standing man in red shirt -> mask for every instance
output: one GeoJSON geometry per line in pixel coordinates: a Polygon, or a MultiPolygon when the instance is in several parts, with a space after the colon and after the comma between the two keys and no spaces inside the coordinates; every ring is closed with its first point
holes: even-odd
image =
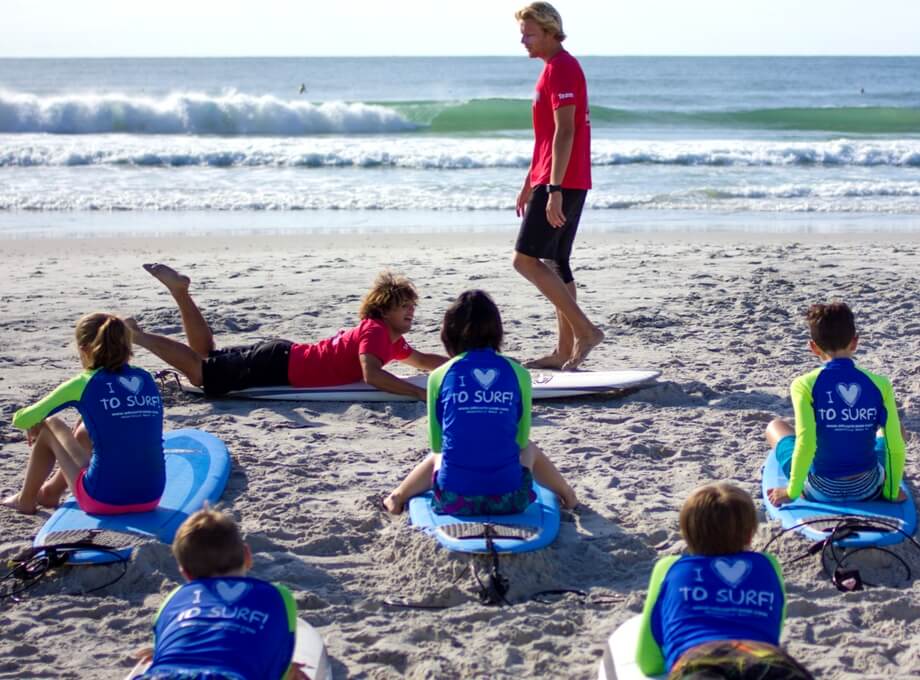
{"type": "Polygon", "coordinates": [[[522,35],[521,41],[531,58],[540,58],[546,63],[537,81],[532,107],[535,142],[532,161],[516,202],[517,215],[523,217],[515,248],[513,263],[516,270],[537,287],[556,308],[559,338],[555,350],[547,356],[527,363],[529,367],[575,370],[604,338],[604,333],[588,319],[576,302],[576,287],[569,260],[587,190],[591,188],[590,127],[586,81],[579,63],[561,45],[565,37],[559,12],[547,2],[534,2],[515,13],[522,35]]]}

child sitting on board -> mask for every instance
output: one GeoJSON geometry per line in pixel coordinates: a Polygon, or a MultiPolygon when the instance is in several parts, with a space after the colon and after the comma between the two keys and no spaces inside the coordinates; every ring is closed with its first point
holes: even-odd
{"type": "Polygon", "coordinates": [[[785,420],[775,419],[767,426],[766,437],[789,478],[788,487],[770,489],[767,496],[774,505],[790,502],[804,495],[809,500],[825,502],[856,502],[880,497],[889,501],[903,501],[907,497],[900,488],[905,460],[905,445],[892,386],[888,379],[858,367],[852,359],[858,344],[853,313],[844,302],[811,305],[806,315],[811,337],[810,350],[824,362],[823,366],[795,379],[790,389],[795,418],[795,431],[785,420]]]}
{"type": "Polygon", "coordinates": [[[306,678],[293,663],[298,613],[293,596],[286,587],[245,575],[252,566],[251,550],[244,542],[234,521],[223,513],[207,508],[190,515],[178,529],[172,547],[180,572],[187,582],[170,593],[157,612],[154,624],[154,647],[140,651],[141,660],[129,676],[146,680],[207,677],[252,680],[267,678],[306,678]]]}
{"type": "Polygon", "coordinates": [[[399,514],[409,498],[434,488],[433,508],[436,512],[457,515],[512,514],[524,511],[535,498],[533,480],[556,493],[566,509],[577,505],[576,494],[543,452],[529,440],[531,419],[531,378],[529,372],[518,363],[498,353],[502,342],[503,330],[499,311],[490,297],[480,289],[463,292],[445,314],[441,331],[442,343],[452,359],[429,375],[427,390],[430,442],[432,451],[383,502],[389,512],[399,514]]]}
{"type": "Polygon", "coordinates": [[[669,680],[680,678],[783,679],[808,679],[813,677],[778,646],[785,615],[785,591],[779,563],[772,554],[749,551],[758,523],[756,510],[749,494],[728,482],[699,487],[687,498],[680,512],[680,527],[689,555],[663,557],[654,566],[644,607],[636,657],[639,668],[647,675],[668,674],[669,680]]]}
{"type": "Polygon", "coordinates": [[[114,514],[150,511],[157,507],[165,486],[165,461],[163,447],[163,407],[155,381],[146,371],[129,365],[132,343],[130,330],[119,317],[104,313],[93,313],[80,319],[76,327],[76,342],[84,371],[61,385],[40,401],[14,413],[13,426],[27,431],[27,441],[32,448],[21,491],[3,500],[4,504],[26,514],[34,514],[37,505],[57,507],[63,493],[69,487],[81,509],[90,514],[114,514]],[[82,420],[72,431],[55,413],[72,405],[78,410],[82,420]],[[51,475],[56,462],[59,470],[51,475]]]}

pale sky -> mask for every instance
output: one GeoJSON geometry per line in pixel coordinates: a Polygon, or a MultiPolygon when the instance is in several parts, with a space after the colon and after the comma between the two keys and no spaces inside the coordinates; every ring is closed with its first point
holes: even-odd
{"type": "MultiPolygon", "coordinates": [[[[490,0],[213,0],[1,0],[0,5],[0,57],[183,56],[238,56],[523,55],[513,13],[526,1],[490,0]]],[[[555,5],[562,15],[568,37],[567,48],[578,55],[920,55],[920,0],[558,0],[555,5]]]]}

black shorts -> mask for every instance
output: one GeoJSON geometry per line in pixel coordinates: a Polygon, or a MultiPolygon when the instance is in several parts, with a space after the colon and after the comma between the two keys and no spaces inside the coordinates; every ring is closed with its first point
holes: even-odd
{"type": "Polygon", "coordinates": [[[254,387],[288,385],[288,364],[292,343],[285,340],[270,340],[247,346],[240,346],[214,350],[202,361],[203,390],[207,396],[220,396],[229,392],[254,387]]]}
{"type": "Polygon", "coordinates": [[[546,212],[548,193],[545,185],[538,185],[534,189],[523,218],[515,246],[515,250],[519,253],[540,259],[552,260],[556,265],[559,274],[564,283],[568,283],[574,280],[569,261],[570,256],[587,193],[585,189],[562,189],[563,209],[565,224],[559,228],[555,228],[547,221],[546,212]]]}

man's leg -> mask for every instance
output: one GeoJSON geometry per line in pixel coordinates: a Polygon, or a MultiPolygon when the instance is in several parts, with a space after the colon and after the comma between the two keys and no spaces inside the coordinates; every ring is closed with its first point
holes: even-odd
{"type": "Polygon", "coordinates": [[[163,264],[143,264],[144,269],[166,286],[175,300],[179,309],[184,330],[188,339],[188,346],[202,357],[206,357],[215,347],[212,330],[204,318],[189,292],[190,278],[163,264]]]}
{"type": "MultiPolygon", "coordinates": [[[[584,361],[590,351],[604,340],[604,333],[590,321],[579,307],[573,294],[574,282],[567,284],[549,267],[537,258],[515,252],[513,262],[515,269],[537,287],[540,292],[556,307],[557,317],[561,316],[571,329],[572,337],[572,351],[560,368],[573,370],[584,361]]],[[[564,336],[560,332],[560,344],[564,336]]]]}
{"type": "MultiPolygon", "coordinates": [[[[556,346],[551,354],[526,362],[525,366],[529,368],[561,369],[563,365],[571,357],[574,343],[574,332],[571,326],[557,308],[556,312],[558,337],[556,346]]],[[[558,275],[558,266],[553,260],[543,259],[543,263],[558,275]]],[[[577,299],[576,285],[572,282],[565,284],[573,299],[577,299]]]]}

